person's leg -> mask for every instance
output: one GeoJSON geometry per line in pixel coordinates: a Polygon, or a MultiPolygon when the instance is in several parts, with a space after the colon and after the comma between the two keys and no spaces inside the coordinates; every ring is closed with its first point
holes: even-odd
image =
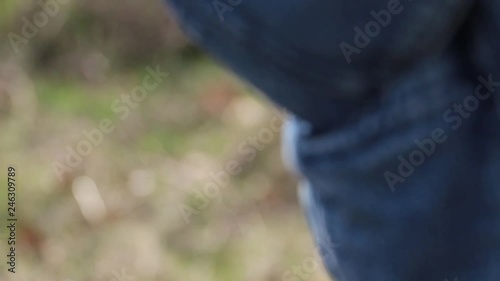
{"type": "Polygon", "coordinates": [[[187,34],[197,43],[245,79],[254,85],[275,102],[297,116],[309,122],[318,130],[339,126],[348,119],[355,119],[366,104],[375,103],[386,93],[386,88],[397,81],[401,75],[413,69],[421,62],[437,56],[448,49],[461,25],[469,14],[474,0],[437,1],[431,0],[408,1],[392,0],[289,0],[285,1],[249,0],[165,0],[170,4],[187,34]]]}
{"type": "Polygon", "coordinates": [[[470,46],[464,47],[456,36],[470,12],[473,1],[381,1],[321,0],[263,1],[169,0],[190,35],[206,49],[260,89],[273,100],[296,116],[290,125],[292,134],[286,141],[294,147],[294,156],[305,183],[302,195],[311,227],[322,251],[326,266],[339,281],[455,280],[498,281],[499,248],[497,211],[500,200],[500,192],[496,191],[500,153],[492,141],[498,140],[499,119],[495,116],[494,97],[476,89],[489,76],[477,70],[469,59],[470,46]],[[215,2],[233,3],[229,10],[216,10],[215,2]],[[475,74],[482,73],[482,80],[475,74]]]}
{"type": "MultiPolygon", "coordinates": [[[[358,120],[340,129],[316,135],[312,135],[306,122],[295,120],[293,126],[294,137],[286,139],[294,144],[300,169],[307,180],[301,191],[302,201],[307,210],[308,219],[327,268],[339,281],[374,280],[396,281],[405,280],[499,280],[500,237],[498,233],[500,194],[498,187],[500,155],[498,147],[500,122],[494,109],[494,95],[485,96],[484,100],[477,98],[475,90],[482,81],[468,82],[458,74],[440,75],[434,80],[422,80],[407,92],[397,87],[381,105],[358,120]],[[432,111],[421,110],[430,104],[436,105],[432,111]],[[439,95],[447,100],[442,104],[439,95]]],[[[433,71],[439,71],[436,64],[432,64],[433,71]]]]}

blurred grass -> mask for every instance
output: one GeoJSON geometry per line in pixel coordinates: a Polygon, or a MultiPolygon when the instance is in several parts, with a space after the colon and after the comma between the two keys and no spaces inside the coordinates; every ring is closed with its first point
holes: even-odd
{"type": "MultiPolygon", "coordinates": [[[[4,259],[7,247],[5,225],[7,204],[5,187],[0,187],[0,280],[62,280],[113,280],[112,272],[124,269],[139,280],[264,280],[282,280],[282,274],[312,255],[314,250],[301,210],[296,201],[294,180],[286,173],[280,160],[278,136],[249,164],[237,151],[238,145],[267,126],[272,115],[271,106],[202,54],[183,37],[160,2],[108,1],[72,1],[16,55],[6,37],[9,32],[21,32],[20,19],[39,10],[35,2],[7,0],[0,3],[0,31],[4,38],[0,44],[0,183],[5,183],[7,165],[15,165],[18,171],[18,274],[7,274],[4,259]],[[208,173],[222,171],[230,159],[241,163],[243,169],[200,214],[192,217],[188,225],[177,208],[192,199],[192,190],[201,188],[211,181],[208,173]],[[104,117],[115,121],[116,128],[82,162],[59,182],[52,168],[53,161],[64,161],[67,146],[74,147],[83,138],[81,131],[96,128],[104,117]],[[141,83],[146,66],[157,66],[172,74],[121,122],[111,109],[111,102],[141,83]],[[106,208],[104,218],[96,223],[87,220],[78,204],[72,187],[80,176],[86,176],[95,183],[106,208]]],[[[306,280],[328,280],[321,269],[306,280]]]]}

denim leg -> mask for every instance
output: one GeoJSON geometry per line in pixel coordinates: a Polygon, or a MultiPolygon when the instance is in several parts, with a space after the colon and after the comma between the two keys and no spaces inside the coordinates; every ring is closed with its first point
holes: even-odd
{"type": "Polygon", "coordinates": [[[230,1],[235,7],[221,20],[211,0],[167,0],[174,8],[188,33],[203,47],[261,90],[276,103],[290,110],[296,117],[290,124],[286,143],[293,148],[292,158],[304,179],[301,195],[314,234],[323,254],[325,265],[339,281],[389,281],[468,280],[499,281],[500,249],[500,193],[498,189],[500,169],[498,103],[493,91],[486,99],[484,92],[489,73],[499,82],[498,1],[486,0],[352,1],[348,0],[230,1]],[[372,16],[389,3],[398,3],[390,23],[355,55],[346,57],[339,44],[352,42],[356,27],[368,25],[372,16]]]}
{"type": "Polygon", "coordinates": [[[495,281],[499,279],[500,253],[500,195],[499,186],[500,172],[499,120],[495,105],[495,94],[483,95],[484,101],[476,97],[476,89],[483,82],[464,79],[454,63],[443,61],[417,70],[398,86],[373,110],[368,110],[355,122],[344,124],[342,128],[316,134],[308,123],[297,119],[292,124],[294,135],[285,141],[293,143],[299,168],[306,180],[300,192],[310,225],[329,272],[339,281],[372,281],[465,280],[495,281]],[[320,241],[331,240],[333,248],[325,250],[320,241]],[[462,115],[454,105],[464,105],[462,115]],[[325,232],[329,239],[323,238],[325,232]],[[434,73],[427,76],[422,73],[434,73]],[[394,176],[387,177],[388,172],[394,176]]]}

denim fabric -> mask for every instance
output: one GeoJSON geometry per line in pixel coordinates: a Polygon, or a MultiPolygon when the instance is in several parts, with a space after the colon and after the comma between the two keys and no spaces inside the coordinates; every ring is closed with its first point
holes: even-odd
{"type": "MultiPolygon", "coordinates": [[[[500,91],[500,3],[495,1],[449,0],[382,1],[378,0],[298,0],[278,1],[250,0],[168,0],[188,34],[203,47],[257,87],[279,105],[286,108],[295,116],[287,128],[285,141],[299,172],[304,178],[300,194],[313,233],[321,250],[324,264],[338,281],[372,281],[469,280],[500,281],[500,108],[497,95],[500,91]],[[357,50],[346,55],[346,43],[357,50]],[[378,30],[372,22],[378,22],[378,30]]],[[[283,280],[301,280],[299,276],[283,276],[283,280]]]]}

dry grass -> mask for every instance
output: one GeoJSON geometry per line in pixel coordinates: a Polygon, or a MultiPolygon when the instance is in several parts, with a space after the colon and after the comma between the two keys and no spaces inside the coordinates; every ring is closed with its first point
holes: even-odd
{"type": "MultiPolygon", "coordinates": [[[[191,47],[163,12],[159,12],[159,3],[145,5],[142,11],[127,1],[122,5],[89,1],[75,1],[69,8],[54,18],[54,24],[48,26],[26,45],[21,53],[15,55],[8,41],[0,44],[0,104],[0,182],[6,182],[7,165],[15,165],[18,171],[17,231],[18,271],[14,276],[5,269],[6,233],[3,226],[0,237],[0,280],[28,281],[81,280],[119,280],[114,274],[122,271],[138,280],[222,281],[227,280],[281,280],[284,273],[313,255],[314,247],[295,197],[295,183],[284,170],[280,157],[278,134],[250,161],[237,147],[269,126],[273,113],[271,107],[191,47]],[[97,129],[102,118],[110,118],[116,126],[76,167],[59,179],[53,169],[54,160],[64,164],[67,146],[74,147],[83,140],[82,130],[97,129]],[[113,101],[142,83],[146,65],[159,65],[171,75],[156,88],[122,121],[112,109],[113,101]],[[222,171],[230,161],[235,161],[242,169],[218,194],[187,223],[178,208],[183,204],[192,205],[193,193],[213,181],[208,174],[222,171]],[[125,23],[134,26],[133,35],[125,23]]],[[[19,18],[36,10],[36,6],[20,1],[5,3],[0,28],[6,32],[19,29],[19,18]]],[[[6,187],[0,188],[0,225],[6,222],[6,187]]],[[[302,280],[327,280],[322,268],[302,280]]]]}

